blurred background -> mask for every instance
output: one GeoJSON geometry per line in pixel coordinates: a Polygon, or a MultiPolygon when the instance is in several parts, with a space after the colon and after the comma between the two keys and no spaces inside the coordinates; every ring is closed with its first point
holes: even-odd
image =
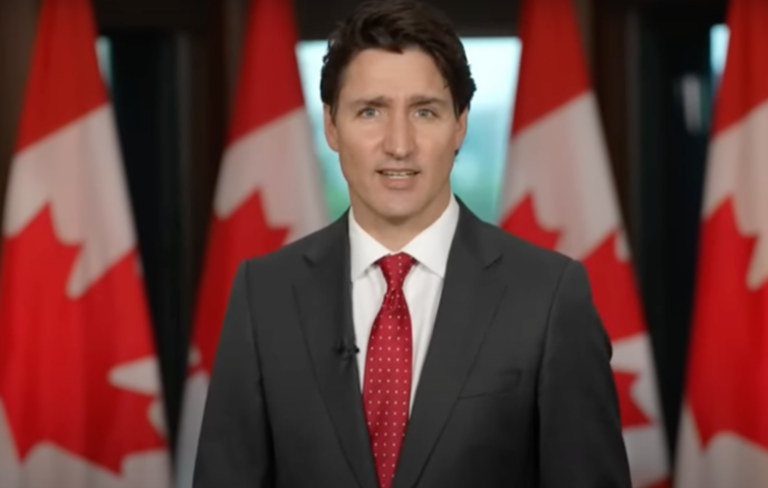
{"type": "MultiPolygon", "coordinates": [[[[573,0],[587,69],[595,94],[621,214],[625,223],[655,363],[668,448],[673,453],[682,400],[695,277],[703,185],[716,91],[726,58],[729,34],[726,24],[727,0],[573,0]]],[[[177,438],[196,298],[200,285],[215,188],[233,109],[249,9],[249,0],[92,0],[98,34],[94,47],[113,104],[146,287],[154,336],[158,349],[170,439],[177,438]]],[[[519,0],[430,1],[447,12],[463,39],[478,89],[470,114],[469,135],[454,168],[453,181],[457,194],[486,221],[498,223],[522,46],[519,34],[519,0]]],[[[322,188],[329,219],[341,215],[349,202],[336,155],[325,145],[318,86],[326,35],[357,2],[353,0],[293,0],[299,39],[295,49],[316,152],[321,166],[322,188]]],[[[40,4],[37,0],[0,0],[0,210],[6,199],[7,178],[16,143],[40,4]]]]}

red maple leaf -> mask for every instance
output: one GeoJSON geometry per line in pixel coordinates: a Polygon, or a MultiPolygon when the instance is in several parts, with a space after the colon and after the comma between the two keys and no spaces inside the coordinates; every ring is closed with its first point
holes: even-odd
{"type": "MultiPolygon", "coordinates": [[[[613,342],[644,332],[643,318],[632,270],[630,264],[620,260],[616,253],[616,232],[609,235],[594,251],[583,260],[592,287],[593,299],[604,326],[613,342]]],[[[555,248],[560,232],[543,229],[539,224],[535,212],[532,196],[528,195],[510,214],[503,224],[503,228],[530,242],[549,249],[555,248]]],[[[636,374],[613,371],[619,395],[619,400],[623,427],[636,427],[649,424],[650,420],[643,414],[630,395],[630,389],[636,378],[636,374]]]]}
{"type": "Polygon", "coordinates": [[[640,305],[638,292],[631,264],[620,259],[616,252],[617,233],[613,232],[590,254],[582,261],[588,274],[595,304],[601,318],[610,337],[613,342],[645,332],[643,312],[640,305]]]}
{"type": "Polygon", "coordinates": [[[195,343],[202,356],[202,367],[210,374],[214,360],[220,331],[228,303],[230,289],[240,263],[245,259],[266,254],[279,248],[285,243],[289,229],[271,227],[265,216],[260,193],[255,191],[228,219],[220,219],[214,216],[209,237],[209,241],[200,294],[194,325],[195,343]]]}
{"type": "Polygon", "coordinates": [[[651,424],[650,420],[637,406],[631,396],[631,388],[637,378],[637,374],[614,370],[614,377],[617,389],[619,400],[621,419],[623,428],[639,427],[651,424]]]}
{"type": "Polygon", "coordinates": [[[117,473],[124,458],[130,454],[165,446],[165,441],[149,423],[148,412],[153,397],[117,388],[109,382],[109,373],[117,366],[154,355],[145,303],[139,276],[136,271],[136,255],[132,252],[116,264],[78,299],[66,297],[66,286],[80,248],[60,243],[54,233],[50,208],[46,207],[18,236],[5,240],[2,273],[0,277],[0,391],[18,452],[23,460],[38,443],[50,442],[71,453],[117,473]]]}
{"type": "MultiPolygon", "coordinates": [[[[593,295],[593,301],[612,343],[644,332],[643,316],[632,269],[629,263],[620,259],[616,252],[617,233],[613,232],[589,255],[583,261],[588,274],[593,295]]],[[[652,424],[651,420],[644,415],[631,396],[631,387],[637,379],[637,374],[614,370],[614,376],[617,388],[623,428],[639,427],[652,424]]]]}
{"type": "Polygon", "coordinates": [[[741,235],[736,225],[733,203],[729,198],[703,225],[702,229],[696,303],[694,311],[688,383],[688,398],[704,447],[718,433],[731,432],[768,449],[768,423],[765,416],[768,411],[768,361],[764,360],[768,352],[768,286],[765,282],[757,291],[747,288],[747,275],[752,257],[755,239],[741,235]]]}
{"type": "Polygon", "coordinates": [[[559,232],[546,230],[540,225],[537,219],[532,196],[529,194],[524,199],[507,217],[502,224],[502,228],[532,243],[548,249],[554,249],[557,243],[559,236],[559,232]]]}

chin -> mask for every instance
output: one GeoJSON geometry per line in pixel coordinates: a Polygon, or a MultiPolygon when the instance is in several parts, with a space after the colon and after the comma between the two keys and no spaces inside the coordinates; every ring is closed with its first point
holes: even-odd
{"type": "Polygon", "coordinates": [[[391,206],[382,209],[378,214],[387,220],[394,222],[402,222],[414,217],[423,211],[423,207],[409,206],[391,206]]]}
{"type": "Polygon", "coordinates": [[[369,200],[365,206],[369,209],[369,212],[378,217],[387,220],[400,219],[404,219],[418,213],[418,207],[409,203],[403,202],[381,201],[371,201],[369,200]]]}
{"type": "Polygon", "coordinates": [[[366,207],[371,214],[376,216],[381,219],[393,223],[400,223],[409,220],[425,211],[428,205],[424,198],[414,198],[416,195],[400,195],[401,199],[391,195],[387,195],[382,198],[369,199],[366,201],[361,198],[361,202],[366,207]]]}

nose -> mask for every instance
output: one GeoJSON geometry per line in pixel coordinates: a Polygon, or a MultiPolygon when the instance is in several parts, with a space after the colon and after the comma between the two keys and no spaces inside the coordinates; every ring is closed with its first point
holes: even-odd
{"type": "Polygon", "coordinates": [[[392,158],[398,160],[406,159],[413,153],[415,146],[415,137],[413,124],[407,114],[398,112],[389,117],[385,130],[384,145],[384,150],[387,155],[392,158]]]}

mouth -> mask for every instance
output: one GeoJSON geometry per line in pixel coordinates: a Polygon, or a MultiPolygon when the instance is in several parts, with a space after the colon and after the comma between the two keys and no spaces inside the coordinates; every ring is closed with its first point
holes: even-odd
{"type": "Polygon", "coordinates": [[[396,179],[406,179],[414,177],[419,174],[419,171],[411,170],[379,170],[376,172],[387,178],[396,179]]]}

